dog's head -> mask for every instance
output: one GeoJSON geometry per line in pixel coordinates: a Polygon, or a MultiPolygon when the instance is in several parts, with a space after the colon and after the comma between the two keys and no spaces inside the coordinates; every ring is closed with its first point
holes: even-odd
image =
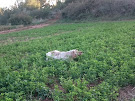
{"type": "Polygon", "coordinates": [[[73,59],[76,58],[78,57],[76,56],[79,56],[83,54],[83,52],[81,51],[79,51],[75,49],[73,50],[71,50],[71,54],[73,59]]]}

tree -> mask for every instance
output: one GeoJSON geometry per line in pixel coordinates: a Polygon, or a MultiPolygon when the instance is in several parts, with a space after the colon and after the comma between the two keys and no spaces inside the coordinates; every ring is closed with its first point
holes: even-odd
{"type": "Polygon", "coordinates": [[[0,15],[4,14],[3,13],[3,9],[1,7],[0,9],[0,15]]]}
{"type": "Polygon", "coordinates": [[[12,13],[10,9],[6,9],[2,11],[2,15],[0,17],[0,24],[4,25],[8,23],[8,19],[10,18],[11,13],[12,13]]]}
{"type": "Polygon", "coordinates": [[[45,6],[46,0],[39,0],[40,4],[40,9],[45,6]]]}
{"type": "Polygon", "coordinates": [[[28,8],[40,8],[40,1],[38,0],[26,0],[26,2],[25,3],[28,8]]]}

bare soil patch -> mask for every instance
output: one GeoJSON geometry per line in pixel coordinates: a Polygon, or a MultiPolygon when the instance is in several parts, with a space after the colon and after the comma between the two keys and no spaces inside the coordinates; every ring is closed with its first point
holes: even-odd
{"type": "Polygon", "coordinates": [[[96,81],[87,85],[87,86],[90,90],[91,87],[94,87],[102,83],[103,81],[104,80],[100,80],[100,79],[96,81]]]}
{"type": "Polygon", "coordinates": [[[119,90],[119,97],[118,98],[119,101],[132,101],[133,100],[134,101],[135,100],[135,87],[131,86],[131,85],[124,87],[119,90]],[[133,99],[134,99],[134,100],[133,99]]]}
{"type": "Polygon", "coordinates": [[[2,31],[0,31],[0,34],[7,34],[13,32],[18,32],[19,31],[32,29],[46,27],[44,26],[48,26],[56,22],[59,18],[57,16],[55,19],[51,19],[49,20],[45,23],[40,24],[36,25],[32,25],[24,27],[13,29],[2,31]]]}

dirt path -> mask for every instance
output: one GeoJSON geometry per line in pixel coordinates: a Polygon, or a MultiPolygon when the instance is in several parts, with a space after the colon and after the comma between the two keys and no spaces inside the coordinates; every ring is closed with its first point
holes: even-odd
{"type": "Polygon", "coordinates": [[[6,30],[4,31],[0,31],[0,34],[7,34],[13,32],[18,32],[19,31],[32,29],[46,27],[44,26],[48,26],[56,22],[60,17],[56,16],[56,18],[48,20],[46,23],[44,23],[36,25],[32,25],[28,26],[15,29],[6,30]]]}

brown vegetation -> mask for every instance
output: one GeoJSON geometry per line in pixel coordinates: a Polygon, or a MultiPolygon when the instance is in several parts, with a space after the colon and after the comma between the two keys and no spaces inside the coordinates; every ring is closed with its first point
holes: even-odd
{"type": "Polygon", "coordinates": [[[63,18],[76,19],[85,19],[89,16],[90,17],[98,18],[99,17],[111,17],[109,18],[118,17],[131,16],[135,16],[135,1],[133,0],[80,0],[82,1],[71,0],[74,2],[69,2],[65,8],[63,9],[62,14],[63,18]]]}

